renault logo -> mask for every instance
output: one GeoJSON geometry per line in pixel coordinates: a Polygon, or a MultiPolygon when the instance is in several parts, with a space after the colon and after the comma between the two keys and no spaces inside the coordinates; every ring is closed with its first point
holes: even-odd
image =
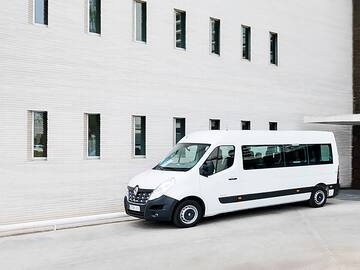
{"type": "Polygon", "coordinates": [[[134,196],[137,196],[139,190],[139,186],[137,186],[139,185],[135,186],[134,191],[133,189],[134,196]]]}

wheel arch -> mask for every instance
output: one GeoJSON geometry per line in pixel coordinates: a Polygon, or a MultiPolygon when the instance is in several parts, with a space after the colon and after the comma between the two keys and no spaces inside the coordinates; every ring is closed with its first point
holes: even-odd
{"type": "Polygon", "coordinates": [[[198,202],[200,205],[202,209],[202,214],[201,218],[202,217],[205,215],[205,211],[206,209],[204,201],[200,198],[196,196],[189,196],[187,197],[186,197],[178,201],[175,206],[172,213],[171,218],[172,219],[173,219],[175,211],[178,205],[184,201],[188,200],[192,200],[198,202]]]}
{"type": "Polygon", "coordinates": [[[320,187],[324,189],[326,191],[328,191],[328,185],[327,185],[324,183],[318,183],[314,188],[315,190],[316,187],[320,187]]]}

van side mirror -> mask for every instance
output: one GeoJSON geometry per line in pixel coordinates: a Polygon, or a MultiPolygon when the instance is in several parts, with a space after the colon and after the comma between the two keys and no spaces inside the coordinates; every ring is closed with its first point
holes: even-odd
{"type": "Polygon", "coordinates": [[[205,161],[205,163],[200,167],[199,171],[200,175],[204,176],[205,177],[211,176],[213,174],[214,170],[214,165],[212,161],[205,161]]]}

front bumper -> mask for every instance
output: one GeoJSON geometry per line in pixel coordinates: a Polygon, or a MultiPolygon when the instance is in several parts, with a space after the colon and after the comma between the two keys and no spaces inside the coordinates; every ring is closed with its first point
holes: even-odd
{"type": "Polygon", "coordinates": [[[127,196],[124,197],[124,204],[125,210],[127,214],[134,217],[148,220],[159,221],[171,221],[173,212],[175,207],[178,201],[177,200],[164,195],[156,199],[149,201],[143,205],[135,204],[128,201],[127,196]],[[140,206],[140,211],[134,211],[129,209],[129,204],[137,205],[140,206]]]}

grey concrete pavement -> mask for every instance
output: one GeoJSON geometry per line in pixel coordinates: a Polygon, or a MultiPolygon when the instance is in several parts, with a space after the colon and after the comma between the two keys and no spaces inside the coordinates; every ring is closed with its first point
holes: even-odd
{"type": "Polygon", "coordinates": [[[151,223],[139,220],[53,232],[40,233],[4,238],[0,238],[0,269],[10,270],[15,269],[37,270],[78,269],[90,270],[95,269],[212,269],[350,269],[360,270],[360,199],[360,192],[344,191],[337,199],[331,199],[326,206],[320,209],[312,209],[303,204],[288,205],[245,211],[206,219],[198,227],[187,229],[178,229],[169,224],[151,223]]]}

